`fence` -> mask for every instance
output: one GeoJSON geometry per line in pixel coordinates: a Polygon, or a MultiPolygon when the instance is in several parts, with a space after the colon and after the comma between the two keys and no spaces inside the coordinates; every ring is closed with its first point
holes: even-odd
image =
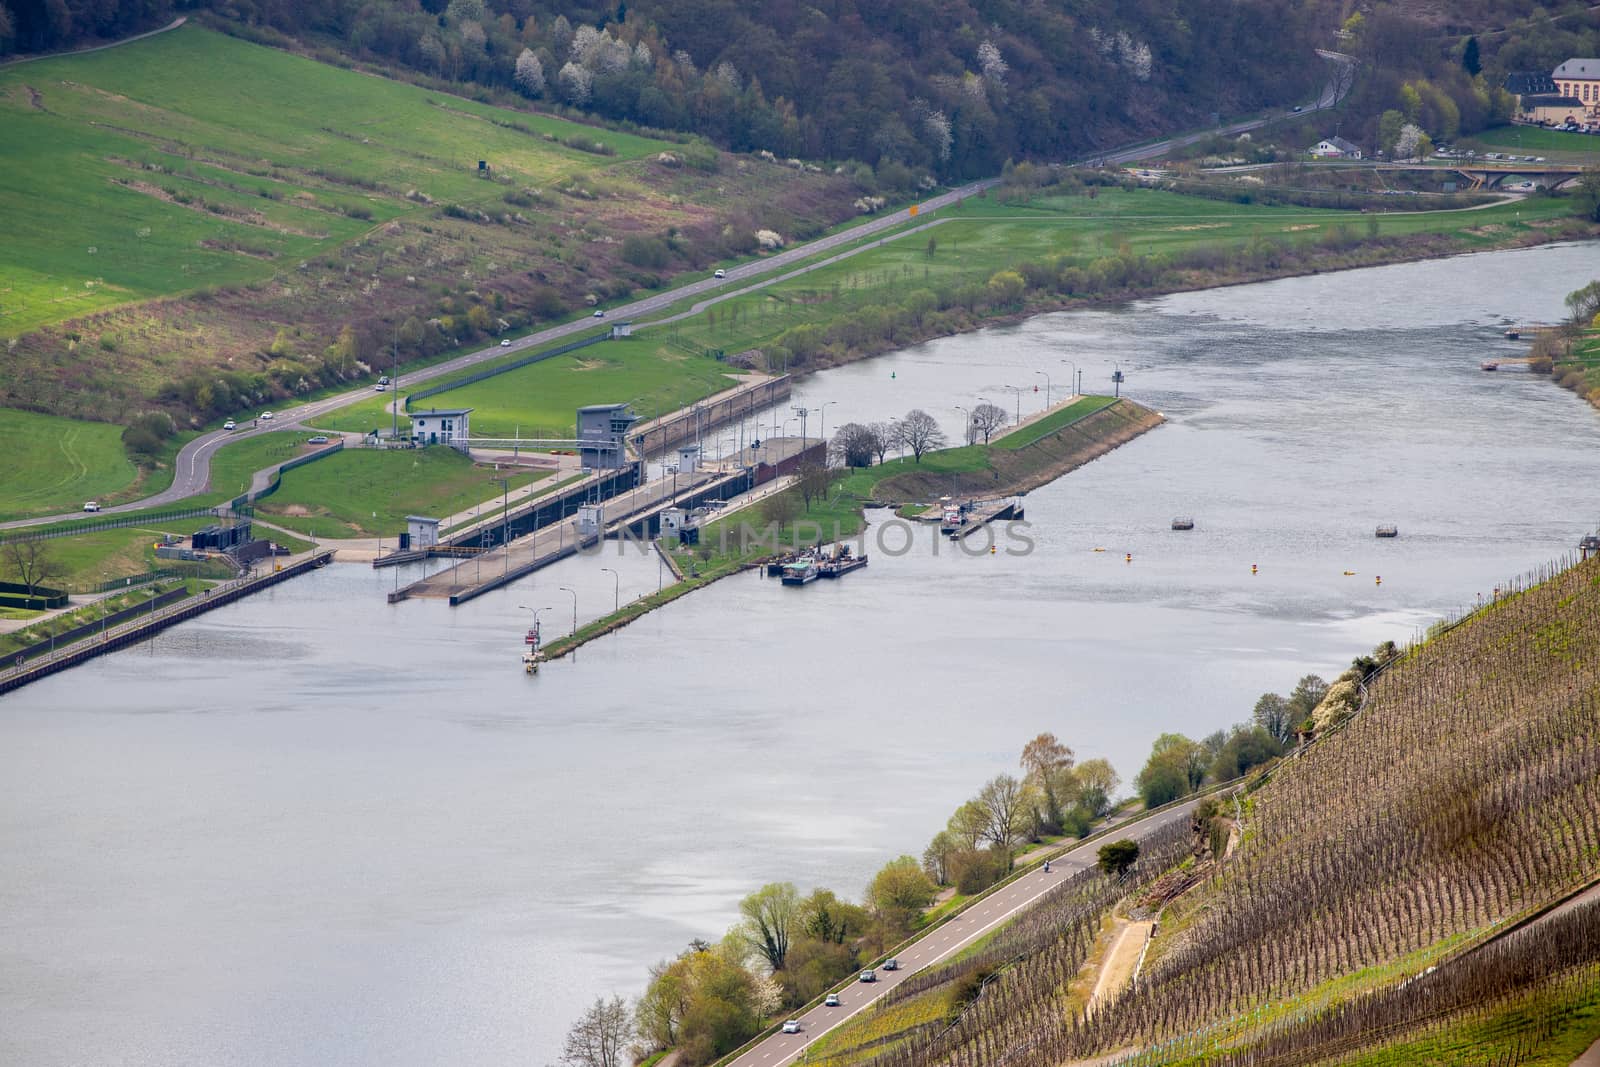
{"type": "Polygon", "coordinates": [[[195,507],[154,512],[137,512],[118,518],[109,518],[30,532],[24,532],[0,539],[0,543],[51,539],[131,526],[150,525],[162,522],[205,516],[224,517],[230,510],[240,517],[250,517],[254,512],[245,501],[245,496],[229,503],[212,507],[195,507]]]}
{"type": "Polygon", "coordinates": [[[95,583],[78,584],[73,587],[74,592],[81,595],[93,595],[142,585],[155,581],[170,579],[183,579],[193,575],[193,569],[183,570],[172,568],[165,568],[110,579],[95,583]]]}
{"type": "Polygon", "coordinates": [[[330,456],[343,450],[344,446],[343,438],[314,452],[292,458],[281,463],[274,469],[266,486],[258,491],[252,490],[235,500],[235,505],[245,501],[246,506],[275,492],[280,486],[282,476],[284,472],[330,456]]]}
{"type": "Polygon", "coordinates": [[[486,368],[462,378],[453,379],[406,396],[403,404],[405,411],[410,411],[412,403],[485,380],[548,359],[587,347],[611,338],[609,331],[542,351],[505,363],[486,368]]]}

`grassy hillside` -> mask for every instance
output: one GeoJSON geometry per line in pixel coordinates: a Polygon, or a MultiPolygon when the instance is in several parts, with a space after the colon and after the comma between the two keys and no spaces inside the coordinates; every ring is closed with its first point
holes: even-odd
{"type": "Polygon", "coordinates": [[[110,50],[0,69],[0,212],[8,220],[7,252],[0,266],[0,336],[17,340],[0,371],[0,401],[108,420],[151,400],[207,416],[362,375],[380,347],[398,338],[410,359],[664,281],[674,269],[721,258],[763,226],[794,236],[850,217],[853,185],[842,179],[769,166],[736,168],[716,153],[476,102],[362,74],[190,26],[110,50]],[[657,239],[671,231],[676,243],[625,247],[629,235],[657,239]],[[226,372],[225,390],[205,368],[226,372]],[[354,333],[330,354],[345,326],[354,333]]]}
{"type": "Polygon", "coordinates": [[[6,457],[6,475],[0,482],[0,520],[71,511],[90,499],[106,502],[137,483],[139,472],[123,450],[119,427],[23,412],[0,410],[0,450],[6,457]]]}
{"type": "MultiPolygon", "coordinates": [[[[1600,877],[1600,562],[1596,559],[1501,599],[1406,656],[1373,683],[1365,710],[1281,765],[1242,801],[1242,834],[1225,864],[1197,867],[1198,885],[1124,903],[1126,907],[1165,908],[1136,986],[1086,1017],[1064,998],[1092,931],[1081,915],[1028,946],[982,998],[953,1008],[956,1023],[878,1039],[882,1052],[839,1061],[892,1064],[1063,1062],[1142,1049],[1140,1064],[1214,1062],[1293,1063],[1457,1061],[1448,1052],[1477,1040],[1485,1063],[1543,1063],[1552,1049],[1569,1057],[1600,1034],[1600,893],[1502,938],[1516,923],[1600,877]]],[[[896,997],[933,990],[943,979],[931,976],[896,997]]]]}

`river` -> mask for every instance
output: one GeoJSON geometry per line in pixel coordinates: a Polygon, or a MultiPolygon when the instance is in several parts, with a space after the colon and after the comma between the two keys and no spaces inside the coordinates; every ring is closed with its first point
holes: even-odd
{"type": "Polygon", "coordinates": [[[971,555],[922,539],[892,558],[872,542],[868,570],[799,590],[740,575],[680,601],[529,679],[516,666],[531,607],[554,633],[657,586],[657,562],[631,553],[571,561],[463,607],[383,600],[394,574],[333,566],[0,700],[0,1062],[34,1065],[551,1063],[570,1022],[597,993],[637,994],[647,965],[730,926],[741,895],[774,879],[855,894],[888,858],[920,850],[948,813],[1043,729],[1132,778],[1158,732],[1205,734],[1247,717],[1256,697],[1314,671],[1330,676],[1382,639],[1403,640],[1511,576],[1567,552],[1594,523],[1600,417],[1572,395],[1517,369],[1484,374],[1480,360],[1520,350],[1499,338],[1504,323],[1556,319],[1564,294],[1600,274],[1600,247],[1586,245],[1497,253],[1179,295],[1112,310],[1049,315],[826,372],[800,385],[793,403],[826,408],[829,427],[925,407],[957,433],[972,396],[1027,409],[1070,380],[1073,359],[1093,392],[1120,366],[1129,395],[1166,413],[1170,423],[1026,498],[1032,552],[971,555]],[[1194,532],[1170,531],[1175,515],[1194,516],[1194,532]],[[1399,525],[1393,542],[1372,537],[1378,523],[1399,525]]]}

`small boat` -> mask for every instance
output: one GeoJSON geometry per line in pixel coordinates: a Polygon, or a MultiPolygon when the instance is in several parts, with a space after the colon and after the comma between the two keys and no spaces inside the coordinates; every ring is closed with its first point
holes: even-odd
{"type": "Polygon", "coordinates": [[[1480,365],[1480,369],[1484,371],[1497,371],[1499,364],[1495,361],[1483,361],[1480,365]]]}
{"type": "Polygon", "coordinates": [[[1193,519],[1188,517],[1182,517],[1178,518],[1174,518],[1171,523],[1171,529],[1177,531],[1186,531],[1195,529],[1195,523],[1193,519]]]}
{"type": "Polygon", "coordinates": [[[533,651],[525,651],[522,655],[522,663],[526,674],[534,674],[538,673],[540,663],[542,662],[542,657],[540,653],[533,651]]]}
{"type": "Polygon", "coordinates": [[[1515,327],[1505,329],[1504,334],[1505,339],[1514,341],[1520,339],[1520,330],[1515,327]]]}
{"type": "Polygon", "coordinates": [[[957,504],[948,496],[940,497],[941,511],[940,534],[949,535],[959,530],[965,524],[966,506],[957,504]]]}
{"type": "Polygon", "coordinates": [[[803,556],[795,561],[784,565],[782,570],[781,581],[783,585],[803,585],[815,580],[819,577],[819,573],[816,561],[810,556],[803,556]]]}
{"type": "Polygon", "coordinates": [[[1381,525],[1376,528],[1375,535],[1378,538],[1394,538],[1398,536],[1398,530],[1396,525],[1381,525]]]}

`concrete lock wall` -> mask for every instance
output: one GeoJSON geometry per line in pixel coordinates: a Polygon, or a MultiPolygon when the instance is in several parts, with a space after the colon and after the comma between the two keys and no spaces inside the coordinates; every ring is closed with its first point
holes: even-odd
{"type": "Polygon", "coordinates": [[[784,400],[790,395],[792,382],[787,374],[743,388],[713,402],[704,402],[698,406],[698,413],[692,408],[670,418],[663,419],[661,425],[634,435],[630,438],[643,455],[653,456],[696,440],[697,436],[724,423],[748,416],[761,409],[784,400]]]}

